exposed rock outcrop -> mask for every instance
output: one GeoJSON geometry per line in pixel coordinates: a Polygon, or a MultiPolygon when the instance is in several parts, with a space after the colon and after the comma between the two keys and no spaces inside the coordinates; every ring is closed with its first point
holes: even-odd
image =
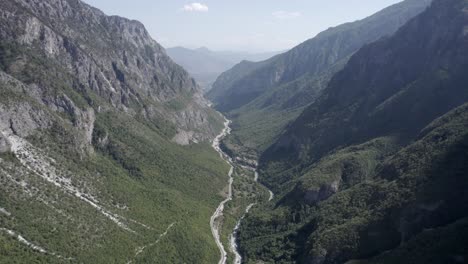
{"type": "Polygon", "coordinates": [[[304,198],[305,202],[312,205],[327,199],[338,191],[339,187],[339,181],[333,181],[332,183],[328,184],[323,184],[319,189],[309,190],[305,191],[304,196],[304,198]]]}
{"type": "MultiPolygon", "coordinates": [[[[84,95],[91,107],[79,106],[70,93],[51,95],[47,81],[28,80],[25,90],[28,94],[54,111],[65,112],[72,115],[74,125],[84,131],[86,142],[90,143],[94,114],[91,108],[96,111],[102,107],[102,112],[107,109],[107,103],[131,116],[141,115],[153,122],[161,117],[173,123],[176,128],[189,132],[191,142],[210,139],[215,135],[216,131],[207,120],[209,115],[213,114],[195,81],[179,66],[172,62],[162,47],[152,39],[141,23],[116,16],[106,16],[100,11],[78,0],[7,0],[0,3],[0,36],[3,43],[9,43],[21,49],[19,53],[23,53],[23,49],[32,49],[37,54],[43,54],[40,60],[52,64],[47,75],[57,80],[51,80],[59,86],[63,84],[84,95]],[[97,102],[91,94],[97,94],[103,102],[97,102]],[[177,109],[165,106],[174,102],[178,105],[177,109]]],[[[16,74],[26,71],[26,67],[38,58],[15,56],[4,71],[16,74]]]]}
{"type": "Polygon", "coordinates": [[[51,124],[51,120],[47,113],[36,108],[26,103],[18,103],[14,105],[9,107],[0,104],[0,131],[8,133],[17,135],[21,137],[26,137],[30,135],[35,130],[48,128],[51,124]]]}
{"type": "Polygon", "coordinates": [[[0,153],[6,153],[11,151],[11,144],[5,136],[0,131],[0,153]]]}

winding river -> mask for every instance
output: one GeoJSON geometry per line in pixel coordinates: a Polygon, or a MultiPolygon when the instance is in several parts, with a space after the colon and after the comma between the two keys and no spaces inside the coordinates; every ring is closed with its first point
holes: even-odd
{"type": "MultiPolygon", "coordinates": [[[[222,224],[221,217],[223,216],[225,204],[232,200],[232,190],[233,180],[234,162],[232,158],[223,151],[220,146],[221,141],[232,132],[230,127],[231,121],[226,119],[223,130],[213,141],[212,147],[218,152],[221,158],[222,158],[229,164],[230,168],[228,175],[229,179],[228,192],[226,199],[221,202],[212,216],[210,222],[211,232],[220,251],[220,259],[218,264],[227,264],[227,253],[221,241],[220,234],[220,228],[222,224]]],[[[238,231],[242,221],[251,209],[257,203],[252,203],[247,207],[243,216],[238,221],[232,233],[229,238],[230,244],[230,248],[235,257],[234,264],[242,264],[242,257],[238,251],[237,238],[238,231]]],[[[255,167],[241,166],[247,169],[254,171],[254,178],[255,182],[258,182],[258,173],[255,167]]],[[[273,192],[268,189],[270,195],[268,201],[273,200],[274,196],[273,192]]]]}
{"type": "Polygon", "coordinates": [[[212,234],[218,247],[220,251],[221,256],[218,264],[226,264],[227,258],[227,253],[221,241],[220,235],[220,231],[221,223],[220,219],[223,215],[224,209],[226,203],[232,200],[232,189],[233,179],[232,175],[234,169],[231,158],[221,150],[220,145],[221,140],[230,134],[231,130],[229,126],[231,121],[226,120],[224,124],[224,128],[220,134],[214,139],[212,145],[215,150],[219,153],[221,158],[222,158],[230,165],[230,169],[228,174],[229,178],[228,193],[227,198],[221,202],[216,210],[210,219],[210,223],[212,234]]]}

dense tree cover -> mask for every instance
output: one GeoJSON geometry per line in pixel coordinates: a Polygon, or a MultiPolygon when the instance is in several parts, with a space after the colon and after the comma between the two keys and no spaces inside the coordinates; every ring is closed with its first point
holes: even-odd
{"type": "MultiPolygon", "coordinates": [[[[220,192],[227,183],[228,166],[212,148],[210,142],[181,146],[171,141],[177,130],[177,124],[167,116],[167,112],[175,112],[188,105],[193,106],[193,91],[181,91],[178,97],[166,102],[157,102],[147,94],[129,98],[124,108],[116,106],[104,93],[81,83],[78,76],[70,73],[63,63],[41,50],[39,41],[27,46],[4,38],[0,42],[0,105],[2,117],[11,112],[19,118],[5,122],[17,122],[19,129],[33,122],[47,124],[30,132],[25,139],[54,170],[40,176],[21,163],[19,157],[10,152],[0,154],[0,207],[10,214],[0,213],[0,228],[12,230],[32,243],[45,249],[49,253],[42,253],[33,249],[6,232],[0,231],[0,263],[125,263],[132,260],[139,263],[215,263],[218,259],[218,252],[210,230],[209,221],[214,209],[223,198],[220,192]],[[85,120],[92,124],[92,134],[89,139],[83,130],[85,120]],[[55,184],[44,180],[55,173],[64,179],[55,184]],[[74,193],[62,187],[68,183],[83,194],[74,193]],[[83,116],[89,111],[94,113],[88,121],[83,116]],[[102,209],[93,208],[92,203],[98,204],[102,209]],[[150,110],[155,112],[152,116],[146,115],[150,110]],[[167,230],[167,235],[159,238],[167,230]],[[118,226],[117,221],[126,227],[118,226]]],[[[133,77],[118,62],[113,68],[121,82],[131,82],[133,77]]],[[[216,130],[222,126],[221,119],[213,110],[206,119],[216,130]]],[[[14,31],[14,25],[1,24],[0,32],[14,31]]],[[[174,75],[164,77],[168,79],[187,74],[180,68],[176,68],[174,75]]],[[[148,47],[146,56],[149,62],[154,58],[154,47],[148,47]]],[[[12,1],[3,1],[0,6],[8,8],[16,7],[12,1]]],[[[70,38],[63,44],[69,49],[77,48],[70,38]]],[[[90,50],[103,43],[83,43],[90,50]]],[[[86,36],[96,30],[107,32],[102,28],[89,29],[86,36]]],[[[184,82],[170,89],[185,89],[184,82]]],[[[26,12],[21,8],[17,16],[26,12]]]]}
{"type": "Polygon", "coordinates": [[[279,194],[275,204],[262,210],[253,211],[241,229],[241,249],[251,264],[259,261],[281,263],[444,263],[465,262],[468,252],[461,245],[466,243],[467,168],[468,110],[467,77],[466,73],[468,62],[466,27],[468,23],[466,0],[437,0],[430,8],[398,30],[393,36],[365,46],[351,57],[344,69],[335,75],[321,96],[304,110],[260,158],[261,180],[279,194]]]}

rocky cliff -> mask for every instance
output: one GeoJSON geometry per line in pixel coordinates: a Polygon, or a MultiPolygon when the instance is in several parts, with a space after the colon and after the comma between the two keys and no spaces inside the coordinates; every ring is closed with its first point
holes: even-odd
{"type": "Polygon", "coordinates": [[[213,210],[222,198],[218,191],[226,185],[227,165],[211,147],[210,140],[221,130],[223,122],[221,116],[209,107],[194,80],[179,66],[172,62],[160,45],[152,39],[141,23],[120,17],[108,16],[79,0],[3,0],[0,6],[0,263],[118,263],[122,262],[173,263],[173,259],[198,263],[214,263],[218,257],[218,251],[212,238],[208,222],[213,210]]]}
{"type": "MultiPolygon", "coordinates": [[[[174,139],[180,143],[186,144],[191,141],[199,141],[211,138],[215,133],[208,120],[212,114],[193,79],[180,67],[171,61],[161,46],[151,38],[142,23],[115,16],[110,17],[80,1],[2,1],[0,34],[2,41],[2,45],[9,49],[3,68],[5,73],[23,81],[29,87],[24,91],[40,102],[57,111],[78,111],[69,95],[67,99],[62,95],[48,93],[51,84],[41,76],[32,76],[27,80],[18,76],[27,73],[27,67],[36,59],[55,65],[47,69],[36,67],[37,74],[43,74],[54,81],[61,79],[67,81],[73,92],[85,97],[90,109],[84,109],[85,113],[70,113],[77,116],[92,115],[91,111],[107,111],[110,107],[134,116],[141,115],[150,121],[162,118],[172,123],[177,132],[174,139]],[[103,103],[92,99],[95,94],[103,103]]],[[[89,121],[92,117],[83,117],[89,121]]]]}

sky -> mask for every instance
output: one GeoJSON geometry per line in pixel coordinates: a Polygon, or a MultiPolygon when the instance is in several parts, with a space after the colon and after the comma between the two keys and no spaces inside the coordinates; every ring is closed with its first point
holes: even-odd
{"type": "Polygon", "coordinates": [[[183,46],[189,48],[207,47],[213,50],[228,50],[257,52],[278,51],[287,50],[325,30],[330,27],[364,18],[376,12],[402,0],[252,0],[199,0],[195,1],[173,0],[83,0],[87,3],[102,10],[109,15],[117,15],[141,21],[154,39],[167,48],[177,46],[183,46]]]}

